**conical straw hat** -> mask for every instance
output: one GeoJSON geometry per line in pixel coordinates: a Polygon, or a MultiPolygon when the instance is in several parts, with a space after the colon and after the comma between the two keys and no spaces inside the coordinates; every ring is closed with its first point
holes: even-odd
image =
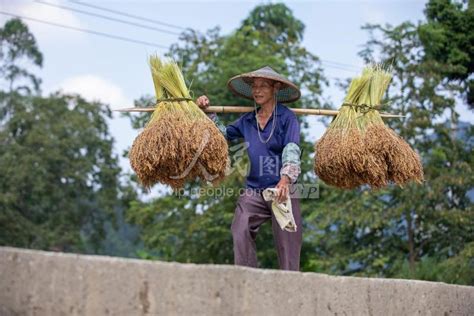
{"type": "Polygon", "coordinates": [[[227,85],[231,91],[235,94],[251,100],[253,101],[251,85],[254,78],[262,78],[269,79],[282,83],[281,87],[277,95],[277,101],[284,103],[290,103],[296,101],[301,97],[301,93],[297,86],[289,80],[275,71],[271,67],[267,66],[257,70],[232,77],[228,82],[227,85]]]}

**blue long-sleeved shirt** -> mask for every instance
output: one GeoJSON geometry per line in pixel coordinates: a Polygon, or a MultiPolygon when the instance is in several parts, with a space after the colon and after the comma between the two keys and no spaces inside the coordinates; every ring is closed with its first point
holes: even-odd
{"type": "Polygon", "coordinates": [[[280,181],[282,167],[287,163],[292,167],[296,165],[299,170],[300,160],[300,126],[296,116],[288,107],[278,103],[276,111],[276,125],[271,138],[267,143],[263,143],[259,138],[257,128],[259,128],[262,140],[267,140],[271,132],[274,118],[274,115],[271,116],[263,130],[258,126],[254,111],[245,114],[232,123],[225,127],[219,122],[215,113],[210,114],[209,117],[213,120],[224,135],[228,141],[232,141],[236,139],[244,139],[248,146],[248,153],[250,160],[250,170],[247,176],[246,183],[246,188],[251,188],[264,189],[269,187],[273,187],[280,181]]]}

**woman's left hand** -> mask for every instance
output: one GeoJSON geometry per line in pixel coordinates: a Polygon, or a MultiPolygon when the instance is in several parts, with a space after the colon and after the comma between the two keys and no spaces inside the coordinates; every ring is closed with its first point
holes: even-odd
{"type": "Polygon", "coordinates": [[[289,188],[290,180],[285,174],[284,177],[283,175],[275,188],[278,189],[277,192],[276,197],[277,203],[281,203],[285,201],[287,199],[289,192],[289,188]]]}

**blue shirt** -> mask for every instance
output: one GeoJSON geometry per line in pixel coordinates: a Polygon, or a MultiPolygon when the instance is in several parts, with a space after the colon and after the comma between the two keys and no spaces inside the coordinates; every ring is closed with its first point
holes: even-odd
{"type": "Polygon", "coordinates": [[[269,141],[265,144],[259,139],[257,128],[260,129],[261,138],[266,141],[270,135],[274,118],[274,112],[263,130],[258,126],[254,111],[245,114],[235,121],[226,127],[226,138],[230,141],[241,138],[248,144],[248,153],[250,160],[250,170],[247,176],[246,183],[246,188],[251,188],[264,189],[269,187],[273,187],[280,181],[280,170],[282,166],[282,155],[283,149],[290,141],[300,146],[300,126],[296,116],[287,106],[277,103],[276,125],[274,131],[269,141]]]}

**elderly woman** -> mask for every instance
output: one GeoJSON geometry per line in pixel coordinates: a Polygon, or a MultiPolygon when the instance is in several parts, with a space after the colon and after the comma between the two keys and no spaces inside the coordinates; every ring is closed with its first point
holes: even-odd
{"type": "MultiPolygon", "coordinates": [[[[233,237],[235,264],[253,267],[257,267],[257,261],[255,239],[260,226],[268,220],[272,219],[272,229],[279,262],[280,269],[299,271],[301,245],[302,241],[301,218],[299,200],[289,191],[291,184],[295,183],[300,172],[300,130],[299,123],[294,113],[280,102],[290,103],[298,100],[300,96],[300,91],[293,83],[269,67],[265,67],[255,71],[233,77],[228,82],[229,89],[235,94],[254,101],[255,111],[244,114],[234,122],[225,127],[219,121],[215,112],[209,115],[223,133],[227,140],[242,139],[248,144],[248,153],[250,160],[250,170],[247,176],[245,193],[241,194],[238,200],[231,228],[233,237]],[[272,209],[272,202],[264,199],[261,193],[267,188],[277,188],[277,202],[284,202],[290,194],[293,214],[297,230],[293,232],[282,230],[278,224],[272,209]]],[[[208,108],[210,101],[206,96],[202,96],[197,99],[197,104],[203,109],[208,108]]]]}

